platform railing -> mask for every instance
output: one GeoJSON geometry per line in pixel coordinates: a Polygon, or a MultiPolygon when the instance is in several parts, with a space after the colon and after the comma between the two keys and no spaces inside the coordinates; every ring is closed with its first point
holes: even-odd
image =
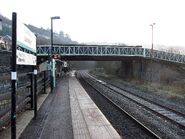
{"type": "MultiPolygon", "coordinates": [[[[17,109],[16,107],[17,113],[18,113],[23,110],[28,109],[32,110],[33,108],[33,87],[33,73],[29,72],[31,73],[23,73],[18,75],[17,94],[16,93],[17,99],[17,109]]],[[[7,74],[0,78],[0,115],[0,130],[10,122],[11,106],[11,83],[10,76],[11,75],[7,74]]],[[[42,93],[46,93],[46,88],[48,88],[50,84],[49,85],[50,76],[50,72],[46,71],[45,71],[38,73],[37,82],[37,95],[41,94],[42,93]]]]}

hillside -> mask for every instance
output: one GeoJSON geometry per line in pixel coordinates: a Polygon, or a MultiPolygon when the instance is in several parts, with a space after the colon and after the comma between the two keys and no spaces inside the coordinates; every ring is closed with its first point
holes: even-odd
{"type": "MultiPolygon", "coordinates": [[[[46,44],[50,44],[50,29],[39,28],[29,24],[30,25],[26,25],[29,29],[37,35],[37,44],[39,45],[46,44]]],[[[69,36],[70,35],[66,34],[62,31],[60,31],[59,35],[58,33],[54,33],[53,39],[54,37],[54,43],[59,44],[71,44],[75,43],[76,44],[77,42],[72,40],[69,36]]],[[[10,35],[11,37],[11,20],[10,20],[2,15],[0,15],[0,19],[2,19],[2,23],[3,29],[4,30],[0,31],[0,36],[10,35]]]]}

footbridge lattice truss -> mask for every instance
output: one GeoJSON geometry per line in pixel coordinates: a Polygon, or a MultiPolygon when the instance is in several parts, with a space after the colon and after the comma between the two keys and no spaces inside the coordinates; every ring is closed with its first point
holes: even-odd
{"type": "MultiPolygon", "coordinates": [[[[178,54],[161,51],[157,50],[153,50],[153,56],[151,49],[139,47],[123,47],[114,45],[110,46],[109,44],[109,46],[83,45],[82,46],[78,45],[79,46],[71,45],[64,45],[58,46],[60,45],[54,45],[52,50],[53,54],[59,54],[63,56],[114,56],[136,57],[150,58],[167,61],[178,63],[185,64],[185,55],[178,54]]],[[[40,56],[47,56],[51,53],[51,49],[50,45],[41,45],[37,46],[37,55],[40,56]]]]}

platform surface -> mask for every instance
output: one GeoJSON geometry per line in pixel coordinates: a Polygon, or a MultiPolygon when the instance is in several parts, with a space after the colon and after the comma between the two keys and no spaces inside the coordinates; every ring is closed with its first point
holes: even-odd
{"type": "MultiPolygon", "coordinates": [[[[121,138],[114,128],[113,128],[109,122],[94,103],[76,78],[70,74],[66,76],[61,78],[58,82],[56,87],[53,92],[49,94],[43,103],[38,111],[36,119],[32,119],[29,123],[28,118],[20,120],[19,119],[16,121],[22,121],[17,124],[17,131],[18,135],[17,138],[24,139],[71,139],[117,139],[121,138]],[[23,126],[25,122],[30,124],[24,129],[23,126]]],[[[6,137],[6,138],[10,138],[10,131],[7,130],[6,137]]],[[[29,112],[29,113],[33,113],[26,117],[32,117],[34,112],[29,112]]]]}
{"type": "Polygon", "coordinates": [[[73,137],[73,131],[71,117],[70,103],[69,94],[69,79],[67,75],[60,80],[59,80],[57,85],[53,92],[49,94],[47,98],[44,102],[40,109],[39,109],[37,118],[36,119],[31,121],[22,134],[20,138],[21,139],[68,139],[72,139],[73,137]]]}
{"type": "Polygon", "coordinates": [[[72,121],[74,137],[76,139],[82,138],[87,139],[85,138],[100,139],[117,139],[121,138],[119,135],[109,122],[98,108],[94,102],[92,100],[78,81],[75,77],[70,77],[69,82],[70,101],[71,107],[72,121]]]}

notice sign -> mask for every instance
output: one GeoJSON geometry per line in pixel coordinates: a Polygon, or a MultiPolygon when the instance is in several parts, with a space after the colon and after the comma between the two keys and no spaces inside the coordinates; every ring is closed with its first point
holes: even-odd
{"type": "Polygon", "coordinates": [[[19,50],[17,50],[17,61],[16,61],[18,65],[36,65],[36,56],[35,56],[31,54],[26,53],[19,50]]]}
{"type": "MultiPolygon", "coordinates": [[[[35,34],[30,31],[25,25],[18,20],[17,21],[17,45],[22,48],[26,49],[34,53],[36,53],[36,38],[35,34]]],[[[27,53],[19,50],[17,50],[17,64],[22,65],[36,65],[36,56],[32,54],[27,53]]]]}

